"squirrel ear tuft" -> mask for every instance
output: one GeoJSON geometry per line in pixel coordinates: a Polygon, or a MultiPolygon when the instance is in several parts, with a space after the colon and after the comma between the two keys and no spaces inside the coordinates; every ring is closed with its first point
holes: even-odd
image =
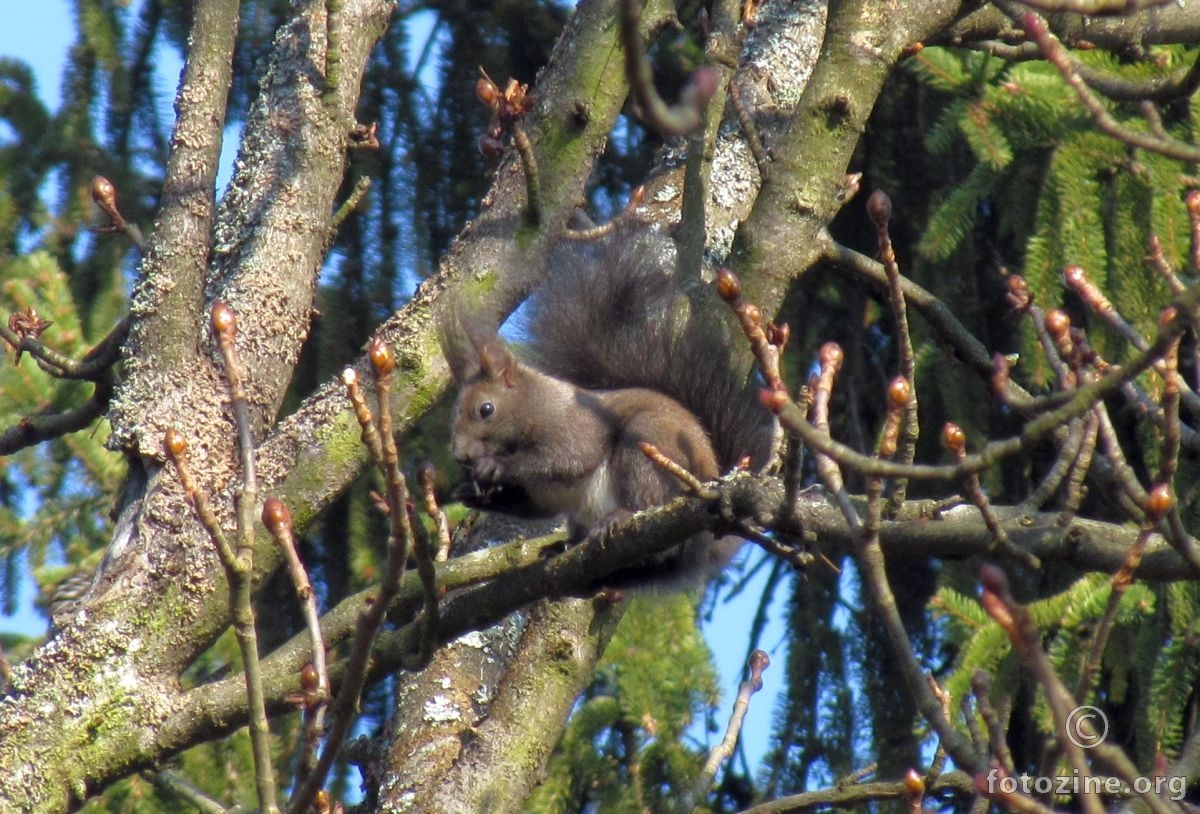
{"type": "Polygon", "coordinates": [[[502,381],[506,387],[511,387],[518,364],[513,354],[506,344],[498,338],[493,338],[475,347],[479,356],[479,362],[483,373],[487,379],[494,381],[502,381]]]}
{"type": "Polygon", "coordinates": [[[461,385],[488,373],[483,367],[484,350],[487,345],[498,341],[495,327],[478,316],[469,316],[473,312],[461,299],[454,297],[437,319],[437,332],[439,343],[457,383],[461,385]]]}

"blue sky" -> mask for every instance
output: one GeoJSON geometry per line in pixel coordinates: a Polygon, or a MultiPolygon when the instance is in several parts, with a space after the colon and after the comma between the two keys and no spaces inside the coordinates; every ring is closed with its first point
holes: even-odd
{"type": "MultiPolygon", "coordinates": [[[[64,0],[40,0],[36,2],[15,2],[11,0],[6,4],[3,23],[0,27],[0,58],[16,58],[29,64],[36,74],[38,92],[51,107],[56,106],[60,97],[61,69],[73,36],[69,8],[64,0]]],[[[19,590],[22,597],[21,607],[13,617],[0,616],[0,630],[35,635],[45,629],[45,620],[28,605],[32,602],[33,590],[32,584],[26,581],[19,590]]],[[[0,124],[0,137],[4,127],[0,124]]]]}
{"type": "Polygon", "coordinates": [[[57,106],[62,66],[73,36],[71,10],[65,0],[38,0],[34,2],[20,2],[10,0],[6,4],[3,23],[0,27],[0,57],[17,58],[29,64],[37,75],[39,93],[53,106],[57,106]]]}
{"type": "MultiPolygon", "coordinates": [[[[64,0],[5,0],[3,22],[0,26],[0,58],[18,58],[29,64],[36,73],[39,93],[51,109],[58,107],[62,66],[74,35],[72,7],[64,0]]],[[[745,654],[746,636],[765,577],[766,570],[732,602],[716,608],[714,622],[705,627],[722,677],[723,708],[717,711],[717,719],[722,729],[737,688],[745,654]]],[[[784,632],[781,603],[776,601],[763,642],[774,663],[764,676],[764,689],[752,702],[744,733],[752,762],[757,762],[765,750],[776,696],[783,683],[784,632]]],[[[169,111],[178,77],[179,64],[172,59],[170,65],[160,65],[157,75],[157,95],[169,111]]],[[[13,617],[0,617],[0,630],[40,631],[44,626],[41,617],[26,608],[13,617]]],[[[761,555],[751,545],[745,551],[756,557],[761,555]]],[[[722,732],[713,736],[719,741],[722,732]]]]}

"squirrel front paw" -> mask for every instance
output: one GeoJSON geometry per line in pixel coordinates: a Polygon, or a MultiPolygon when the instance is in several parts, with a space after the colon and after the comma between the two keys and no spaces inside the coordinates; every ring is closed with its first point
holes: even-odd
{"type": "Polygon", "coordinates": [[[452,498],[471,508],[489,511],[497,511],[517,517],[532,518],[544,517],[545,513],[535,505],[524,488],[520,485],[501,483],[484,483],[477,480],[469,480],[458,485],[452,492],[452,498]]]}
{"type": "Polygon", "coordinates": [[[471,462],[469,469],[472,479],[477,483],[485,485],[500,484],[503,480],[504,466],[494,457],[480,457],[471,462]]]}

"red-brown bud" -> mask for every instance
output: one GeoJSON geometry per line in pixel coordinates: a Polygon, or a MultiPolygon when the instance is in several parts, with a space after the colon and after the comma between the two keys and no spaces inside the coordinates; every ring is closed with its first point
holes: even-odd
{"type": "Polygon", "coordinates": [[[894,410],[900,410],[905,408],[909,404],[912,394],[912,390],[910,382],[904,376],[897,376],[891,380],[888,387],[887,396],[890,408],[894,410]]]}
{"type": "Polygon", "coordinates": [[[742,288],[740,279],[732,270],[727,267],[723,267],[718,271],[716,283],[719,296],[724,300],[728,302],[734,302],[741,296],[742,288]]]}
{"type": "Polygon", "coordinates": [[[1023,276],[1014,274],[1008,276],[1007,280],[1008,290],[1007,298],[1012,306],[1019,311],[1027,309],[1031,302],[1031,298],[1027,282],[1023,276]]]}
{"type": "Polygon", "coordinates": [[[1178,309],[1172,305],[1164,308],[1161,310],[1159,318],[1159,325],[1160,329],[1165,328],[1173,322],[1178,316],[1178,309]]]}
{"type": "Polygon", "coordinates": [[[186,456],[188,448],[188,443],[186,438],[181,432],[174,428],[168,428],[164,435],[164,448],[168,456],[177,460],[186,456]]]}
{"type": "Polygon", "coordinates": [[[952,422],[948,422],[944,425],[942,436],[943,445],[957,456],[962,456],[965,452],[965,448],[966,440],[965,433],[960,426],[952,422]]]}
{"type": "Polygon", "coordinates": [[[477,81],[475,89],[476,95],[481,102],[489,107],[494,108],[498,106],[501,96],[501,92],[494,82],[484,73],[477,81]]]}
{"type": "Polygon", "coordinates": [[[844,358],[843,351],[837,343],[833,342],[826,342],[820,347],[818,357],[821,367],[833,367],[835,371],[840,369],[844,358]]]}
{"type": "Polygon", "coordinates": [[[770,666],[770,659],[766,652],[756,648],[751,654],[748,661],[748,665],[750,669],[750,678],[755,691],[761,690],[762,685],[762,673],[770,666]]]}
{"type": "Polygon", "coordinates": [[[395,360],[390,347],[383,339],[377,337],[371,341],[368,350],[368,357],[377,376],[385,376],[391,373],[395,368],[395,360]]]}
{"type": "Polygon", "coordinates": [[[319,685],[319,676],[315,667],[312,663],[307,663],[301,668],[300,679],[301,689],[307,694],[315,693],[319,685]]]}
{"type": "Polygon", "coordinates": [[[264,525],[273,535],[278,533],[282,528],[290,528],[292,523],[290,512],[284,503],[272,495],[264,501],[261,518],[264,525]]]}
{"type": "Polygon", "coordinates": [[[922,799],[925,791],[925,785],[923,777],[914,769],[910,768],[906,773],[903,780],[906,793],[911,803],[917,803],[922,799]]]}
{"type": "Polygon", "coordinates": [[[1086,273],[1082,266],[1073,264],[1065,267],[1063,271],[1063,277],[1067,284],[1073,288],[1077,288],[1087,282],[1086,273]]]}
{"type": "Polygon", "coordinates": [[[788,394],[784,391],[767,388],[762,388],[759,392],[759,400],[761,404],[774,414],[778,414],[790,401],[788,394]]]}
{"type": "Polygon", "coordinates": [[[1045,313],[1044,321],[1047,332],[1056,339],[1060,339],[1068,334],[1071,324],[1070,318],[1066,313],[1060,309],[1051,309],[1045,313]]]}
{"type": "Polygon", "coordinates": [[[1016,622],[1008,605],[1001,596],[985,587],[980,597],[981,604],[990,617],[1008,632],[1015,632],[1017,628],[1016,622]]]}
{"type": "Polygon", "coordinates": [[[1190,214],[1200,214],[1200,190],[1193,189],[1188,192],[1185,198],[1185,203],[1190,214]]]}
{"type": "Polygon", "coordinates": [[[869,196],[866,206],[868,215],[877,228],[885,228],[890,220],[892,213],[892,203],[889,196],[882,190],[877,189],[869,196]]]}
{"type": "Polygon", "coordinates": [[[1160,522],[1174,506],[1174,498],[1171,492],[1169,485],[1164,483],[1154,486],[1149,493],[1147,501],[1146,510],[1149,520],[1154,523],[1160,522]]]}
{"type": "Polygon", "coordinates": [[[236,315],[233,310],[224,302],[219,300],[213,303],[211,311],[211,323],[213,328],[216,333],[230,337],[236,332],[236,315]]]}
{"type": "Polygon", "coordinates": [[[984,589],[991,591],[1001,597],[1007,597],[1009,593],[1009,586],[1006,573],[998,566],[991,563],[984,563],[980,568],[979,576],[980,582],[984,589]]]}
{"type": "Polygon", "coordinates": [[[93,200],[107,212],[116,211],[116,187],[110,180],[105,177],[97,174],[92,180],[91,189],[91,193],[93,200]]]}

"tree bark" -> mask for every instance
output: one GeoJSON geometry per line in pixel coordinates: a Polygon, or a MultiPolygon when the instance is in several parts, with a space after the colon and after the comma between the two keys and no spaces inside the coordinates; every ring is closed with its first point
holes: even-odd
{"type": "MultiPolygon", "coordinates": [[[[362,69],[392,10],[384,0],[345,0],[339,86],[329,95],[320,69],[326,62],[324,5],[310,4],[282,31],[245,135],[239,170],[217,212],[212,194],[232,45],[228,23],[237,3],[199,3],[161,211],[134,304],[135,323],[126,350],[126,378],[111,411],[115,440],[133,461],[113,541],[96,583],[77,611],[15,674],[0,713],[0,798],[13,810],[66,811],[105,785],[244,721],[238,677],[184,693],[179,675],[227,626],[226,588],[216,559],[159,448],[164,430],[174,425],[189,437],[196,474],[228,526],[238,477],[228,393],[205,315],[219,297],[239,316],[238,348],[250,381],[261,495],[282,498],[300,527],[331,502],[360,470],[365,456],[342,385],[331,381],[291,416],[273,423],[307,330],[317,275],[324,259],[362,69]]],[[[959,20],[960,2],[845,2],[830,3],[827,22],[819,4],[768,3],[744,46],[737,93],[714,130],[705,240],[719,261],[737,232],[733,251],[751,299],[773,314],[790,283],[812,265],[823,249],[822,231],[844,202],[845,173],[883,83],[908,44],[999,31],[1005,25],[989,9],[959,20]],[[771,159],[761,164],[741,123],[748,117],[771,159]]],[[[524,288],[505,284],[504,270],[537,267],[583,197],[587,178],[625,98],[612,0],[585,0],[575,12],[535,90],[536,103],[526,122],[541,171],[541,228],[525,225],[526,185],[519,161],[502,162],[480,217],[466,227],[434,277],[378,331],[401,360],[393,408],[407,428],[449,384],[434,328],[447,290],[472,291],[497,315],[516,307],[524,288]]],[[[486,679],[493,691],[474,721],[478,744],[452,750],[444,771],[420,789],[434,809],[448,811],[494,801],[496,776],[527,791],[537,777],[570,707],[610,634],[611,611],[571,600],[542,604],[526,622],[507,673],[486,679]],[[555,677],[553,702],[524,742],[518,738],[549,683],[555,677]]],[[[446,565],[440,577],[452,587],[486,583],[452,596],[444,638],[482,626],[545,595],[581,584],[598,552],[585,548],[549,565],[533,550],[516,545],[446,565]]],[[[1041,518],[1010,518],[1015,545],[1086,568],[1112,570],[1122,562],[1132,533],[1078,519],[1065,529],[1041,518]]],[[[979,517],[954,515],[943,522],[884,524],[882,542],[921,556],[983,555],[991,540],[979,517]]],[[[830,501],[815,497],[781,508],[778,484],[764,480],[744,502],[744,512],[777,527],[848,545],[852,536],[830,501]]],[[[288,642],[264,661],[275,709],[297,688],[303,645],[288,642]]],[[[679,218],[681,169],[665,169],[653,181],[642,213],[664,224],[679,218]]],[[[427,724],[396,721],[390,757],[376,767],[380,799],[420,784],[399,775],[400,744],[427,724]]],[[[707,506],[693,501],[648,521],[658,532],[718,525],[707,506]]],[[[1192,576],[1178,556],[1156,539],[1138,573],[1163,580],[1192,576]]],[[[398,669],[413,631],[402,626],[381,640],[376,672],[398,669]]],[[[329,631],[349,630],[366,597],[359,595],[326,615],[329,631]]],[[[279,556],[263,533],[255,551],[260,575],[273,571],[279,556]]],[[[1149,10],[1158,31],[1177,32],[1184,9],[1149,10]]],[[[401,692],[425,699],[437,683],[428,672],[401,692]]],[[[649,27],[671,14],[669,3],[654,0],[642,15],[649,27]]],[[[410,584],[397,602],[403,612],[414,599],[410,584]]]]}

